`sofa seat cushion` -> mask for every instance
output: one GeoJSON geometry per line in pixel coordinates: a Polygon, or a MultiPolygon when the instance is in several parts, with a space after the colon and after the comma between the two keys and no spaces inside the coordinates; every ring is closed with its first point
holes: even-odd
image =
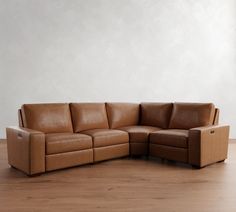
{"type": "Polygon", "coordinates": [[[189,131],[188,130],[170,129],[168,130],[163,130],[151,133],[150,136],[150,143],[155,144],[170,146],[175,147],[183,148],[187,148],[188,146],[188,135],[189,131]]]}
{"type": "Polygon", "coordinates": [[[128,133],[120,130],[106,129],[95,129],[91,130],[83,131],[82,133],[92,136],[93,140],[93,144],[95,148],[98,147],[102,147],[114,145],[120,144],[127,143],[129,142],[129,138],[128,133]]]}
{"type": "Polygon", "coordinates": [[[139,125],[135,126],[130,126],[119,128],[121,130],[125,131],[129,133],[129,141],[132,143],[143,143],[148,142],[148,138],[150,133],[152,132],[161,130],[161,128],[154,127],[150,126],[144,126],[139,125]]]}
{"type": "Polygon", "coordinates": [[[92,137],[84,134],[74,133],[49,133],[51,134],[46,134],[46,154],[50,154],[63,153],[68,152],[81,150],[90,149],[92,148],[92,137]]]}

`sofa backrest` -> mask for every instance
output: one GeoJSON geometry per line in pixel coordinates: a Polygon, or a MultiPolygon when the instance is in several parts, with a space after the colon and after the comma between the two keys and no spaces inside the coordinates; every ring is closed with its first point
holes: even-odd
{"type": "Polygon", "coordinates": [[[24,104],[21,109],[22,114],[23,124],[24,127],[40,131],[45,133],[64,132],[73,132],[71,117],[70,112],[69,104],[63,103],[54,103],[50,104],[24,104]]]}
{"type": "Polygon", "coordinates": [[[25,104],[18,111],[19,126],[37,130],[47,133],[58,132],[73,132],[73,126],[76,133],[85,130],[106,128],[117,128],[121,127],[141,124],[142,125],[154,126],[162,128],[167,128],[169,123],[169,128],[186,129],[214,124],[214,125],[218,124],[219,118],[219,109],[214,107],[214,105],[210,103],[145,103],[138,104],[132,103],[71,103],[70,105],[65,103],[55,103],[51,104],[25,104]],[[139,120],[139,115],[140,117],[140,123],[139,120]]]}
{"type": "Polygon", "coordinates": [[[71,103],[70,105],[72,117],[73,122],[74,132],[78,132],[86,130],[95,129],[105,129],[109,128],[107,116],[106,111],[105,103],[71,103]]]}
{"type": "Polygon", "coordinates": [[[141,103],[141,119],[140,123],[141,125],[145,125],[157,127],[162,128],[168,128],[171,115],[172,111],[172,103],[141,103]]]}
{"type": "Polygon", "coordinates": [[[215,112],[215,108],[213,104],[211,103],[174,103],[171,117],[170,121],[169,128],[180,129],[188,129],[196,127],[211,125],[213,124],[215,112]]]}
{"type": "Polygon", "coordinates": [[[139,104],[133,103],[106,103],[106,106],[109,124],[110,128],[116,128],[123,127],[127,126],[138,125],[139,121],[139,104]]]}

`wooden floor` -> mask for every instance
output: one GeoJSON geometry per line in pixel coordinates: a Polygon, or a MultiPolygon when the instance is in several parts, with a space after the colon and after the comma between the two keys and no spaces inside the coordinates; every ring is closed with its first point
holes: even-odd
{"type": "Polygon", "coordinates": [[[121,211],[150,212],[148,211],[173,212],[197,212],[236,212],[236,143],[230,143],[229,150],[229,157],[225,163],[218,163],[199,170],[193,169],[187,165],[164,162],[159,160],[121,159],[90,165],[52,172],[37,177],[31,178],[27,177],[17,170],[9,168],[7,163],[6,144],[2,142],[0,145],[0,212],[6,212],[63,211],[77,211],[90,212],[94,211],[105,212],[121,211]]]}

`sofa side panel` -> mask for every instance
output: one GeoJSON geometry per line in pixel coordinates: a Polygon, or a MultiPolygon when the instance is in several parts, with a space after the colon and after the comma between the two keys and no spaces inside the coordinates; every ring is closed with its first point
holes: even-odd
{"type": "Polygon", "coordinates": [[[224,160],[227,158],[228,150],[229,130],[229,126],[223,126],[215,125],[213,126],[203,127],[191,129],[189,133],[189,163],[193,165],[196,165],[200,167],[203,167],[210,164],[224,160]]]}
{"type": "Polygon", "coordinates": [[[7,140],[8,160],[9,164],[14,167],[24,172],[29,175],[45,172],[45,137],[44,133],[39,132],[23,128],[16,127],[6,128],[7,134],[7,140]]]}

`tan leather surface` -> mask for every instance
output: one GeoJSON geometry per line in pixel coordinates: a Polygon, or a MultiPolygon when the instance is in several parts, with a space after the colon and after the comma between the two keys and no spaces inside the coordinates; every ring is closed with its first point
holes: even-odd
{"type": "Polygon", "coordinates": [[[71,103],[70,105],[72,116],[74,131],[77,132],[93,129],[105,129],[109,128],[106,110],[105,103],[71,103]]]}
{"type": "Polygon", "coordinates": [[[46,156],[46,171],[50,171],[54,170],[59,169],[76,166],[80,165],[85,164],[93,163],[93,151],[92,149],[88,149],[86,150],[76,151],[65,153],[61,153],[57,154],[49,155],[46,156]]]}
{"type": "Polygon", "coordinates": [[[129,133],[129,142],[133,142],[137,143],[148,142],[148,137],[150,133],[156,131],[161,130],[161,129],[156,127],[146,126],[136,125],[138,126],[130,126],[119,128],[117,129],[125,131],[129,133]]]}
{"type": "Polygon", "coordinates": [[[176,129],[188,129],[196,127],[211,125],[213,122],[214,117],[215,109],[214,105],[211,103],[174,103],[170,122],[169,128],[176,129]]]}
{"type": "Polygon", "coordinates": [[[24,104],[22,107],[21,112],[22,110],[23,123],[24,127],[31,129],[37,130],[46,133],[52,133],[69,132],[73,132],[71,117],[70,112],[69,104],[59,103],[53,103],[51,104],[24,104]]]}
{"type": "MultiPolygon", "coordinates": [[[[217,125],[219,118],[219,109],[215,109],[213,104],[191,103],[174,103],[171,119],[169,126],[171,129],[164,130],[158,127],[138,125],[140,111],[139,104],[125,103],[106,103],[106,107],[103,103],[72,103],[70,112],[69,104],[29,104],[23,105],[21,110],[18,111],[19,123],[20,126],[26,126],[29,128],[17,127],[11,127],[7,128],[7,136],[8,160],[10,165],[17,168],[30,175],[41,173],[47,171],[90,163],[94,161],[99,161],[131,155],[147,155],[169,159],[188,163],[202,167],[223,160],[227,158],[229,131],[229,126],[221,126],[217,125]],[[75,130],[90,129],[84,130],[80,133],[73,133],[71,114],[71,110],[74,116],[75,130]],[[117,129],[107,129],[108,127],[117,129]],[[172,128],[177,126],[177,130],[172,128]]],[[[143,110],[141,123],[146,123],[150,125],[166,126],[167,121],[162,116],[161,112],[168,114],[167,104],[155,103],[142,103],[143,110]],[[160,112],[156,113],[157,108],[160,112]]]]}
{"type": "Polygon", "coordinates": [[[12,166],[24,172],[29,175],[45,172],[45,137],[44,133],[37,131],[20,127],[10,127],[6,129],[7,137],[8,162],[12,166]]]}
{"type": "Polygon", "coordinates": [[[20,108],[19,110],[18,108],[18,119],[19,127],[23,127],[22,113],[20,108]]]}
{"type": "Polygon", "coordinates": [[[184,148],[188,148],[188,132],[190,131],[186,130],[170,129],[168,130],[163,130],[151,133],[150,136],[150,143],[156,144],[169,146],[176,147],[184,148]]]}
{"type": "Polygon", "coordinates": [[[168,128],[171,115],[172,111],[172,103],[141,103],[141,125],[146,125],[153,126],[161,128],[168,128]]]}
{"type": "Polygon", "coordinates": [[[130,155],[144,155],[142,156],[148,155],[148,148],[149,144],[147,143],[130,143],[130,155]]]}
{"type": "Polygon", "coordinates": [[[93,140],[93,146],[96,147],[101,147],[113,145],[127,143],[129,142],[129,138],[128,133],[120,130],[106,129],[93,129],[95,130],[90,130],[84,131],[81,133],[92,136],[93,140]]]}
{"type": "Polygon", "coordinates": [[[139,104],[131,103],[106,103],[106,106],[109,124],[110,128],[114,129],[115,128],[123,127],[127,126],[138,125],[139,119],[139,104]]]}
{"type": "Polygon", "coordinates": [[[94,151],[94,161],[96,162],[110,159],[122,157],[130,155],[129,154],[129,144],[127,143],[125,144],[113,145],[111,146],[95,148],[94,151]]]}
{"type": "Polygon", "coordinates": [[[52,133],[50,134],[46,134],[46,154],[64,153],[67,152],[82,150],[87,149],[91,149],[93,145],[92,142],[92,137],[87,135],[76,133],[52,133]]]}
{"type": "Polygon", "coordinates": [[[194,128],[189,131],[189,163],[193,165],[198,165],[196,166],[202,167],[216,162],[221,161],[227,158],[228,149],[229,131],[229,126],[213,125],[215,126],[210,126],[204,127],[194,128]]]}
{"type": "Polygon", "coordinates": [[[188,161],[188,150],[184,148],[180,148],[167,146],[154,144],[150,144],[149,150],[149,154],[150,156],[164,158],[169,160],[173,160],[181,162],[183,162],[187,163],[188,161]]]}
{"type": "Polygon", "coordinates": [[[213,124],[216,125],[220,124],[219,123],[219,116],[220,110],[217,108],[215,108],[215,112],[213,124]]]}

